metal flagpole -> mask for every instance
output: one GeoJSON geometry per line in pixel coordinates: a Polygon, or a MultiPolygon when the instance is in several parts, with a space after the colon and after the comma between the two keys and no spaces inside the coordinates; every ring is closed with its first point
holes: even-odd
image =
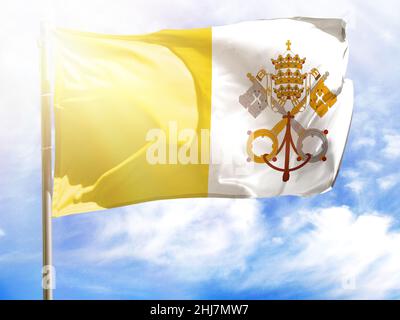
{"type": "Polygon", "coordinates": [[[45,23],[41,23],[40,47],[41,71],[41,145],[42,167],[42,228],[43,250],[43,261],[42,278],[43,300],[52,300],[53,296],[54,276],[54,269],[52,263],[52,240],[51,207],[52,172],[51,163],[52,159],[51,134],[51,95],[47,61],[48,55],[48,47],[47,45],[48,31],[45,23]]]}

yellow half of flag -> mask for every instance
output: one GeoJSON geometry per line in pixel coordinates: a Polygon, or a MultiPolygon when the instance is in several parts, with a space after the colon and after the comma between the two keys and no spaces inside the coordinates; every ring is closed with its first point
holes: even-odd
{"type": "Polygon", "coordinates": [[[151,129],[158,128],[167,132],[166,143],[171,149],[191,142],[184,138],[176,142],[167,140],[177,134],[169,131],[181,128],[192,129],[200,136],[201,129],[210,129],[211,89],[211,28],[186,30],[168,30],[140,36],[119,36],[101,35],[60,30],[55,31],[54,61],[55,71],[54,105],[55,109],[55,171],[53,197],[53,217],[114,207],[156,199],[183,197],[208,196],[208,164],[183,164],[178,162],[171,165],[153,165],[145,157],[151,143],[145,137],[151,129]]]}

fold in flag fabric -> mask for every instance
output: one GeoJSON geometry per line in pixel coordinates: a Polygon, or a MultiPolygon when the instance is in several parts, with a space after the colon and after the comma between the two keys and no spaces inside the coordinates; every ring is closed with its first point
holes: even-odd
{"type": "Polygon", "coordinates": [[[353,107],[353,89],[351,81],[344,79],[348,56],[344,21],[337,19],[319,19],[296,18],[292,19],[261,20],[201,29],[167,30],[141,35],[106,35],[55,29],[52,33],[52,55],[54,74],[55,165],[53,198],[53,217],[98,210],[158,199],[200,197],[269,197],[281,195],[312,195],[329,190],[336,179],[347,139],[353,107]]]}

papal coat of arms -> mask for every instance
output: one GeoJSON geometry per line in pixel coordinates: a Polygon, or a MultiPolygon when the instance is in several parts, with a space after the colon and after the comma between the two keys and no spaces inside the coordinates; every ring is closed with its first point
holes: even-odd
{"type": "Polygon", "coordinates": [[[262,111],[268,107],[282,115],[282,119],[271,129],[259,129],[253,132],[248,130],[247,152],[249,157],[247,160],[260,164],[266,164],[271,168],[283,173],[282,180],[286,183],[290,178],[290,172],[300,169],[309,163],[314,163],[320,161],[326,161],[326,154],[328,149],[327,130],[321,130],[314,128],[305,128],[295,118],[296,114],[303,111],[308,106],[312,108],[319,117],[323,117],[336,102],[336,95],[332,93],[324,83],[328,76],[328,72],[322,75],[314,67],[310,72],[302,73],[303,65],[307,58],[300,58],[298,54],[294,54],[291,50],[291,43],[289,39],[286,43],[287,51],[284,55],[279,55],[277,59],[271,59],[275,73],[269,73],[264,69],[259,70],[255,77],[250,72],[246,75],[252,83],[251,87],[239,97],[239,101],[255,119],[262,111]],[[259,138],[269,138],[272,143],[272,149],[268,154],[256,155],[253,151],[253,141],[259,138]],[[308,137],[315,137],[321,139],[321,145],[315,154],[304,153],[303,142],[308,137]],[[280,153],[284,153],[284,166],[280,167],[273,164],[277,160],[280,153]],[[290,168],[290,157],[295,154],[299,164],[290,168]],[[298,134],[297,143],[294,142],[292,132],[298,134]],[[280,133],[285,130],[282,142],[278,140],[280,133]]]}

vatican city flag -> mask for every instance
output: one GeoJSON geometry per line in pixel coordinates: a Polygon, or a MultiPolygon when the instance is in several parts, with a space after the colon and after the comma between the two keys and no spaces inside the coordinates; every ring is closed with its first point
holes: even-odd
{"type": "Polygon", "coordinates": [[[51,59],[54,83],[55,164],[53,194],[53,216],[62,216],[160,199],[206,197],[269,197],[281,195],[312,195],[329,190],[336,179],[347,139],[353,107],[353,90],[351,81],[345,79],[348,52],[344,21],[337,19],[294,18],[290,19],[261,20],[208,28],[181,30],[167,30],[141,35],[106,35],[56,29],[52,32],[51,59]]]}

